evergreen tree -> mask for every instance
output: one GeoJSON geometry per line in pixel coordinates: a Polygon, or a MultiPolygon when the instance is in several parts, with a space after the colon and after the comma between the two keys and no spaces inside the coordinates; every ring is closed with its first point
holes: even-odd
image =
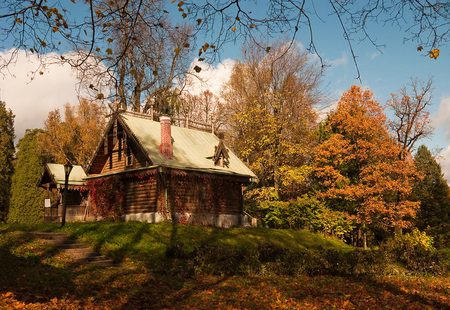
{"type": "Polygon", "coordinates": [[[39,129],[27,130],[23,138],[19,141],[18,146],[17,159],[15,165],[15,170],[12,178],[11,197],[11,204],[7,222],[14,223],[22,223],[31,224],[43,221],[44,215],[44,205],[45,193],[43,189],[36,187],[43,171],[43,166],[44,158],[39,154],[38,141],[38,137],[43,131],[39,129]]]}
{"type": "Polygon", "coordinates": [[[421,230],[430,227],[435,228],[449,221],[450,211],[449,186],[444,178],[439,164],[427,148],[427,147],[423,145],[419,147],[414,159],[417,170],[420,172],[423,178],[416,181],[413,191],[414,198],[416,198],[421,204],[416,220],[417,220],[417,225],[421,230]]]}
{"type": "Polygon", "coordinates": [[[0,100],[0,222],[5,221],[8,212],[10,201],[11,180],[13,172],[14,148],[14,116],[11,110],[6,108],[6,104],[0,100]]]}

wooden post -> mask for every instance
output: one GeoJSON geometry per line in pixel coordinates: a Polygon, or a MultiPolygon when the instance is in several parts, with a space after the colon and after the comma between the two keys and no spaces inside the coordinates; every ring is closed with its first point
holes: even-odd
{"type": "Polygon", "coordinates": [[[62,200],[62,215],[61,226],[62,228],[65,224],[66,220],[66,205],[67,199],[68,181],[68,176],[66,176],[65,179],[65,185],[62,200]]]}

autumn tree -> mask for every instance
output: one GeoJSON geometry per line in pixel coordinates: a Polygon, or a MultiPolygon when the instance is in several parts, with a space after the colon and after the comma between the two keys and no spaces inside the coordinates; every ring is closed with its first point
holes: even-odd
{"type": "Polygon", "coordinates": [[[79,164],[85,167],[87,166],[98,144],[105,125],[105,112],[104,107],[97,102],[81,99],[77,105],[73,105],[67,104],[64,108],[64,120],[59,109],[50,112],[44,126],[44,130],[39,137],[39,145],[42,153],[47,155],[52,158],[55,162],[64,163],[68,160],[75,164],[79,164]]]}
{"type": "Polygon", "coordinates": [[[197,94],[193,94],[186,92],[181,94],[179,98],[179,103],[176,110],[176,116],[184,121],[182,125],[186,125],[191,121],[209,125],[215,133],[224,128],[226,121],[225,116],[225,107],[224,102],[221,101],[218,96],[214,95],[211,91],[207,90],[197,94]]]}
{"type": "Polygon", "coordinates": [[[428,80],[425,84],[413,79],[408,87],[402,87],[399,94],[391,94],[391,98],[388,102],[388,108],[392,111],[394,118],[389,122],[389,126],[401,146],[399,157],[403,159],[411,153],[417,141],[424,138],[429,137],[432,133],[432,128],[430,123],[429,108],[431,104],[432,94],[432,80],[428,80]]]}
{"type": "Polygon", "coordinates": [[[13,173],[13,163],[15,150],[14,145],[14,116],[11,110],[6,108],[5,102],[0,101],[0,222],[5,221],[8,212],[10,201],[11,178],[13,173]]]}
{"type": "Polygon", "coordinates": [[[309,150],[314,142],[313,133],[316,123],[316,114],[312,107],[320,100],[319,83],[320,71],[311,61],[305,52],[301,51],[298,47],[286,50],[286,44],[281,44],[269,52],[255,46],[244,50],[244,60],[234,66],[230,80],[225,89],[223,95],[226,102],[226,109],[231,146],[249,165],[259,178],[261,185],[274,187],[277,192],[284,174],[295,173],[301,177],[307,172],[299,168],[307,162],[310,156],[309,150]]]}
{"type": "Polygon", "coordinates": [[[440,225],[448,223],[450,216],[450,196],[449,187],[446,180],[444,179],[441,168],[439,164],[426,146],[422,145],[418,149],[414,159],[415,166],[421,176],[414,184],[413,197],[420,202],[420,208],[418,212],[416,220],[417,226],[421,229],[426,229],[427,227],[438,228],[440,225]]]}
{"type": "Polygon", "coordinates": [[[327,121],[325,129],[327,133],[322,143],[316,148],[313,162],[318,194],[323,199],[331,209],[345,212],[353,217],[359,228],[358,238],[361,245],[366,246],[365,232],[369,229],[382,229],[388,232],[394,228],[410,227],[419,203],[408,200],[412,189],[413,179],[416,174],[413,162],[408,159],[402,160],[397,157],[401,148],[399,144],[390,137],[386,124],[386,118],[382,109],[369,90],[364,90],[357,86],[352,86],[339,100],[337,110],[330,115],[327,121]]]}
{"type": "Polygon", "coordinates": [[[26,130],[24,137],[19,142],[17,146],[18,150],[17,155],[17,159],[15,163],[15,170],[12,178],[11,197],[11,204],[8,216],[8,223],[14,223],[35,224],[43,221],[44,217],[44,205],[45,191],[37,186],[39,180],[44,170],[44,164],[47,158],[43,157],[41,151],[38,146],[38,136],[43,132],[40,129],[26,130]]]}

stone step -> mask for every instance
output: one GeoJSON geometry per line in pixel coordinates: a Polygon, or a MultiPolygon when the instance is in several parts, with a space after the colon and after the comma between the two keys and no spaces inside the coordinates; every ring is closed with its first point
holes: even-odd
{"type": "Polygon", "coordinates": [[[62,250],[65,249],[91,249],[91,247],[87,245],[79,243],[73,242],[75,243],[64,243],[57,245],[57,248],[62,250]]]}
{"type": "Polygon", "coordinates": [[[66,240],[69,238],[67,234],[62,233],[46,232],[31,232],[31,236],[32,235],[36,238],[38,238],[46,240],[58,240],[56,241],[62,240],[66,240]]]}
{"type": "Polygon", "coordinates": [[[114,264],[112,260],[108,259],[104,260],[98,260],[82,262],[83,264],[99,266],[103,266],[105,267],[109,266],[113,266],[114,264]]]}
{"type": "Polygon", "coordinates": [[[111,266],[115,263],[109,258],[96,252],[91,246],[81,243],[78,240],[63,233],[47,232],[32,232],[31,234],[35,237],[46,241],[50,244],[61,254],[67,256],[77,264],[84,264],[100,266],[111,266]]]}

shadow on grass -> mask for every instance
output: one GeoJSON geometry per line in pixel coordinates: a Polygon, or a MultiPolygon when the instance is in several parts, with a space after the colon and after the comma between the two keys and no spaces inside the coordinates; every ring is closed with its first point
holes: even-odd
{"type": "Polygon", "coordinates": [[[60,298],[74,291],[75,286],[72,281],[73,271],[65,268],[58,268],[42,263],[40,257],[35,255],[21,256],[14,254],[13,248],[26,243],[28,239],[16,240],[13,243],[8,243],[0,246],[0,291],[8,291],[14,293],[18,300],[26,302],[46,302],[55,297],[60,298]]]}

